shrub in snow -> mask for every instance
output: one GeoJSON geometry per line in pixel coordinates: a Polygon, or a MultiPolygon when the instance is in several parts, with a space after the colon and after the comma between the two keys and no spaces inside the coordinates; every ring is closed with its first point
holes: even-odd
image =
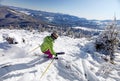
{"type": "Polygon", "coordinates": [[[18,44],[18,42],[16,42],[14,38],[9,37],[5,39],[7,40],[6,41],[10,44],[18,44]]]}
{"type": "Polygon", "coordinates": [[[5,40],[10,44],[18,44],[18,43],[15,38],[11,37],[7,34],[3,34],[2,36],[4,40],[5,40]]]}
{"type": "Polygon", "coordinates": [[[106,55],[109,55],[110,56],[110,60],[113,60],[114,58],[114,52],[117,46],[118,46],[119,40],[118,36],[118,32],[116,28],[116,24],[114,23],[106,27],[106,29],[100,34],[96,40],[95,45],[96,50],[106,55]]]}
{"type": "Polygon", "coordinates": [[[23,38],[22,37],[22,42],[25,43],[25,39],[23,38]]]}

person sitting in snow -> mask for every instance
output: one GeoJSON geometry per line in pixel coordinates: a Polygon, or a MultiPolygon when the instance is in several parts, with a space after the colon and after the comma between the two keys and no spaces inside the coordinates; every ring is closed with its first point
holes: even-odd
{"type": "Polygon", "coordinates": [[[45,37],[43,42],[40,47],[42,52],[47,55],[49,55],[46,57],[51,58],[53,58],[53,56],[54,54],[55,58],[54,56],[55,59],[58,59],[57,54],[53,49],[53,45],[54,41],[58,38],[58,35],[56,31],[55,31],[49,36],[47,36],[45,37]]]}

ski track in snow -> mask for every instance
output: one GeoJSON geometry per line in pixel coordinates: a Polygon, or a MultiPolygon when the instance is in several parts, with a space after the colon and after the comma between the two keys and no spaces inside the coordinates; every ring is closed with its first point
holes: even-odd
{"type": "Polygon", "coordinates": [[[75,39],[63,36],[59,37],[55,42],[54,48],[56,52],[60,52],[63,51],[67,54],[63,55],[60,55],[58,60],[54,60],[54,61],[48,69],[42,78],[40,78],[40,77],[44,71],[51,61],[50,59],[44,58],[43,59],[43,55],[39,48],[32,52],[29,52],[33,49],[41,44],[45,36],[50,35],[50,33],[46,32],[39,33],[35,31],[31,32],[24,30],[15,30],[1,29],[0,32],[0,77],[0,81],[120,81],[120,60],[119,53],[116,53],[117,56],[115,60],[115,65],[106,62],[102,59],[95,53],[94,48],[92,41],[85,38],[77,39],[75,39]],[[18,44],[14,45],[11,44],[11,45],[6,42],[2,37],[3,34],[9,34],[9,36],[16,38],[16,39],[18,42],[18,44]],[[25,40],[25,43],[22,42],[22,38],[26,39],[25,40]]]}

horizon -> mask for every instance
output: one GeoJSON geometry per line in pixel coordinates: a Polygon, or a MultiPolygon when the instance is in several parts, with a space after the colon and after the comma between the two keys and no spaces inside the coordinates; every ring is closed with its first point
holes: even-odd
{"type": "Polygon", "coordinates": [[[34,10],[47,11],[45,12],[59,13],[66,14],[79,17],[80,18],[85,18],[89,20],[113,20],[115,15],[118,21],[119,19],[120,21],[120,9],[119,11],[120,5],[120,0],[103,0],[99,1],[93,0],[75,0],[77,1],[71,0],[61,0],[63,1],[57,0],[50,0],[52,1],[46,0],[47,1],[41,0],[30,0],[32,1],[26,0],[27,1],[22,0],[18,1],[20,0],[0,0],[0,1],[2,5],[13,6],[17,7],[30,9],[34,10]]]}

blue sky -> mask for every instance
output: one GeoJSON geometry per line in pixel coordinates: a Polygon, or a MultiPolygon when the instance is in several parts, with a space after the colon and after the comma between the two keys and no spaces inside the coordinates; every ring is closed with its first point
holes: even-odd
{"type": "Polygon", "coordinates": [[[73,15],[80,17],[83,17],[89,19],[96,19],[100,20],[109,19],[113,19],[114,15],[115,14],[118,20],[119,19],[120,21],[120,0],[2,0],[1,4],[8,5],[20,7],[32,9],[39,10],[52,12],[63,13],[73,15]]]}

